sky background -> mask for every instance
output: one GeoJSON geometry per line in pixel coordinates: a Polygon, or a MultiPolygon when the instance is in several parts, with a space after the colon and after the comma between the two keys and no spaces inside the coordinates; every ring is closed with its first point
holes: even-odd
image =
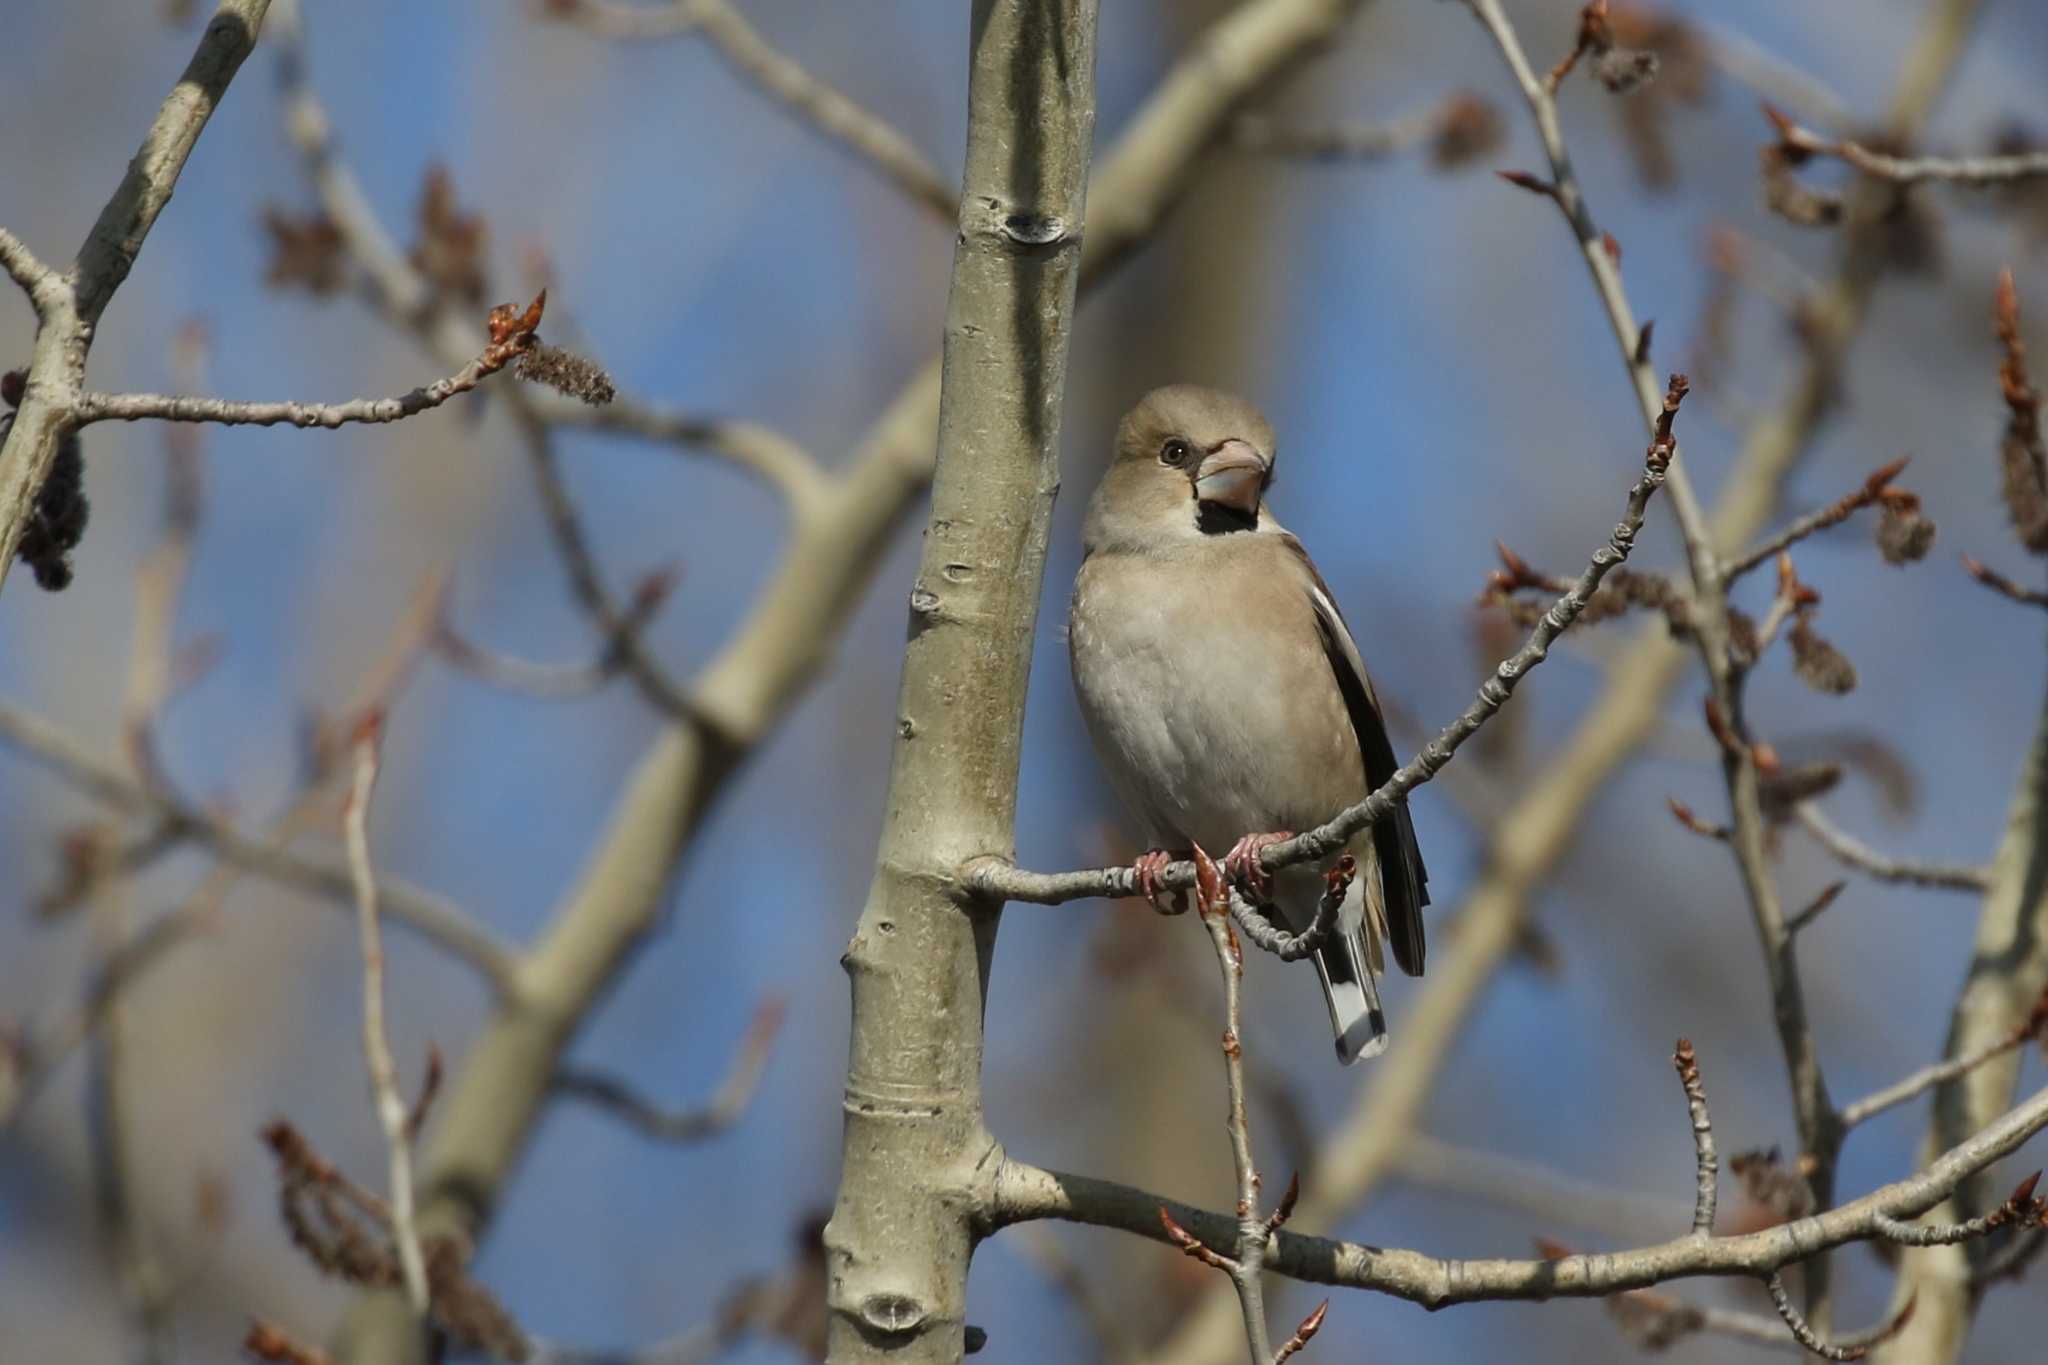
{"type": "MultiPolygon", "coordinates": [[[[1469,87],[1501,106],[1509,138],[1476,167],[1445,174],[1416,154],[1373,165],[1279,165],[1221,152],[1146,251],[1078,315],[1060,501],[1028,711],[1018,841],[1028,866],[1088,866],[1129,852],[1074,709],[1060,634],[1083,508],[1118,413],[1151,384],[1191,378],[1251,395],[1279,431],[1277,512],[1317,556],[1393,709],[1435,730],[1483,678],[1471,604],[1502,538],[1540,566],[1573,573],[1612,527],[1644,442],[1603,318],[1555,210],[1486,172],[1542,164],[1497,55],[1462,5],[1382,0],[1272,102],[1301,119],[1385,120],[1469,87]]],[[[406,239],[424,171],[439,163],[491,229],[492,297],[524,296],[535,251],[553,265],[547,336],[598,357],[634,396],[771,423],[836,467],[938,340],[951,252],[947,229],[734,77],[701,41],[610,45],[502,2],[311,4],[311,78],[376,209],[406,239]]],[[[838,962],[873,865],[916,535],[898,536],[827,677],[731,785],[676,877],[669,921],[588,1024],[573,1053],[677,1104],[711,1090],[758,1000],[787,996],[790,1021],[741,1126],[702,1146],[664,1147],[572,1105],[550,1113],[480,1255],[479,1273],[548,1339],[627,1346],[697,1325],[736,1280],[784,1265],[796,1223],[835,1191],[847,1004],[838,962]]],[[[1454,1255],[1525,1255],[1536,1232],[1590,1246],[1662,1239],[1682,1226],[1692,1160],[1668,1051],[1680,1033],[1699,1043],[1724,1152],[1794,1140],[1759,958],[1730,859],[1671,823],[1667,795],[1717,817],[1723,800],[1689,672],[1663,735],[1600,796],[1534,909],[1557,966],[1510,965],[1471,1016],[1425,1114],[1427,1132],[1640,1195],[1681,1222],[1567,1228],[1398,1181],[1327,1232],[1454,1255]]],[[[1959,550],[2026,576],[1997,499],[1994,273],[2015,266],[2038,354],[2048,354],[2048,249],[1991,199],[1944,194],[1937,270],[1889,278],[1851,355],[1844,400],[1790,483],[1784,516],[1821,504],[1899,454],[1941,537],[1924,565],[1884,567],[1860,521],[1799,551],[1827,633],[1860,667],[1852,696],[1816,696],[1775,656],[1752,683],[1753,722],[1786,751],[1874,735],[1911,769],[1908,807],[1852,777],[1827,809],[1888,849],[1988,861],[2042,694],[2040,623],[1963,576],[1959,550]]],[[[392,428],[206,430],[206,513],[178,635],[221,639],[220,663],[172,709],[159,738],[179,783],[255,822],[289,798],[304,716],[345,699],[429,572],[449,570],[453,616],[472,638],[523,657],[573,662],[592,651],[505,417],[462,400],[392,428]]],[[[245,882],[219,934],[177,954],[132,995],[145,1210],[185,1291],[178,1360],[228,1360],[250,1313],[322,1335],[348,1300],[287,1249],[254,1128],[281,1112],[366,1179],[382,1168],[356,1037],[359,984],[351,921],[313,902],[245,882]],[[202,1232],[190,1212],[202,1176],[229,1189],[226,1230],[202,1232]]],[[[1127,1178],[1217,1207],[1229,1202],[1211,965],[1192,923],[1091,903],[1005,916],[988,1014],[988,1121],[1021,1158],[1127,1178]],[[1097,965],[1110,939],[1165,964],[1135,980],[1097,965]]],[[[380,867],[446,894],[514,942],[542,929],[659,723],[627,684],[569,705],[504,695],[429,660],[394,707],[372,833],[380,867]]],[[[357,302],[264,289],[263,208],[313,205],[279,118],[275,54],[258,48],[208,130],[92,352],[96,387],[169,390],[178,327],[205,323],[212,393],[323,399],[404,391],[440,370],[357,302]]],[[[48,259],[69,259],[197,35],[131,0],[11,6],[0,69],[0,219],[48,259]]],[[[1567,136],[1664,369],[1685,364],[1707,287],[1705,230],[1724,223],[1766,245],[1780,275],[1828,270],[1832,239],[1767,215],[1755,171],[1766,129],[1751,95],[1727,78],[1670,118],[1680,178],[1656,191],[1635,173],[1612,97],[1580,79],[1562,97],[1567,136]]],[[[717,460],[612,437],[564,436],[562,462],[615,585],[673,561],[683,576],[650,641],[682,677],[728,639],[775,562],[782,517],[763,488],[717,460]]],[[[163,432],[101,425],[85,435],[93,519],[69,592],[42,595],[19,573],[0,602],[0,694],[115,752],[136,571],[161,515],[163,432]]],[[[0,1138],[0,1360],[122,1360],[128,1349],[113,1266],[93,1221],[79,1059],[0,1138]]],[[[1934,1058],[1969,951],[1973,900],[1857,882],[1808,941],[1809,1001],[1837,1099],[1860,1094],[1934,1058]]],[[[746,3],[771,41],[888,118],[955,177],[964,140],[966,5],[746,3]]],[[[90,802],[12,753],[0,756],[0,1019],[43,1020],[75,996],[90,946],[83,918],[37,923],[28,906],[90,802]]],[[[1432,1315],[1388,1299],[1341,1295],[1311,1359],[1566,1360],[1630,1351],[1596,1305],[1485,1306],[1432,1315]]],[[[1861,113],[1881,110],[1922,6],[1886,0],[1676,4],[1812,73],[1861,113]]],[[[1926,145],[1976,150],[2010,117],[2047,129],[2048,12],[2025,0],[1989,0],[1926,145]]],[[[1735,359],[1682,415],[1687,464],[1709,496],[1798,361],[1771,299],[1743,293],[1735,359]]],[[[1345,1111],[1373,1068],[1337,1069],[1306,971],[1255,965],[1250,1038],[1317,1127],[1345,1111]]],[[[1088,1329],[1012,1238],[979,1253],[968,1303],[996,1361],[1092,1359],[1088,1329]]],[[[1108,146],[1194,25],[1180,5],[1109,0],[1100,32],[1098,146],[1108,146]]],[[[395,933],[392,996],[400,1058],[435,1040],[458,1059],[486,1004],[460,966],[395,933]]],[[[1565,647],[1513,702],[1526,757],[1476,774],[1482,791],[1508,799],[1578,719],[1617,632],[1565,647]]],[[[1056,1233],[1141,1320],[1171,1320],[1189,1262],[1104,1231],[1056,1233]]],[[[1484,838],[1457,799],[1433,786],[1412,802],[1440,915],[1473,883],[1484,838]]],[[[1856,1132],[1843,1157],[1845,1197],[1907,1170],[1925,1118],[1916,1104],[1856,1132]]],[[[2038,1359],[2020,1290],[1988,1302],[1969,1360],[2038,1359]]],[[[1569,43],[1573,5],[1511,5],[1539,67],[1569,43]]],[[[180,855],[133,885],[137,917],[174,905],[205,865],[180,855]]],[[[1880,1312],[1887,1279],[1863,1250],[1842,1254],[1848,1324],[1880,1312]]],[[[1779,865],[1787,902],[1801,904],[1835,873],[1795,834],[1779,865]]],[[[0,357],[28,355],[32,315],[0,290],[0,357]]],[[[1670,1354],[1687,1363],[1766,1358],[1741,1344],[1695,1339],[1670,1354]]],[[[1644,563],[1675,565],[1677,537],[1661,505],[1642,540],[1644,563]]],[[[1699,1284],[1695,1300],[1758,1307],[1732,1287],[1699,1284]]],[[[1394,1047],[1416,985],[1391,985],[1394,1047]]],[[[735,1359],[792,1360],[772,1341],[735,1359]]],[[[1315,1301],[1287,1290],[1276,1321],[1315,1301]]]]}

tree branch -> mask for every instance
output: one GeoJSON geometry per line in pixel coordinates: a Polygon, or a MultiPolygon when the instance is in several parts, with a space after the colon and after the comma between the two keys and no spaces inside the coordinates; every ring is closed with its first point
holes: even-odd
{"type": "Polygon", "coordinates": [[[718,1090],[707,1104],[687,1109],[666,1109],[642,1097],[624,1081],[608,1075],[568,1067],[557,1072],[552,1085],[557,1095],[597,1106],[655,1140],[683,1143],[700,1141],[729,1129],[744,1115],[756,1091],[785,1014],[785,1002],[775,998],[759,1006],[718,1090]]]}
{"type": "Polygon", "coordinates": [[[1792,165],[1815,156],[1839,159],[1867,175],[1903,186],[1933,180],[1972,187],[1997,186],[2048,175],[2048,151],[2002,156],[1942,158],[1938,157],[1899,157],[1880,152],[1851,140],[1833,140],[1796,124],[1788,115],[1767,104],[1763,109],[1779,136],[1781,148],[1793,155],[1792,165]]]}
{"type": "Polygon", "coordinates": [[[1707,1103],[1694,1049],[1689,1040],[1681,1038],[1677,1044],[1673,1059],[1686,1097],[1695,1146],[1696,1168],[1696,1190],[1692,1226],[1694,1236],[1712,1236],[1716,1211],[1718,1162],[1707,1103]]]}
{"type": "MultiPolygon", "coordinates": [[[[1267,1268],[1291,1278],[1388,1294],[1432,1309],[1473,1302],[1603,1296],[1695,1276],[1767,1275],[1853,1241],[1883,1240],[1882,1221],[1916,1217],[2048,1126],[2048,1089],[2044,1089],[1914,1175],[1834,1208],[1745,1235],[1681,1238],[1631,1250],[1533,1260],[1445,1260],[1408,1250],[1349,1243],[1280,1230],[1268,1252],[1267,1268]]],[[[1006,1160],[995,1178],[994,1227],[1045,1217],[1114,1228],[1157,1241],[1169,1241],[1156,1212],[1163,1205],[1187,1232],[1204,1240],[1229,1240],[1235,1216],[1193,1208],[1132,1187],[1006,1160]]]]}
{"type": "Polygon", "coordinates": [[[178,82],[167,96],[124,176],[91,228],[68,277],[49,272],[11,233],[0,238],[0,261],[35,302],[39,325],[23,401],[0,449],[0,587],[4,587],[39,492],[55,461],[60,440],[75,426],[74,406],[82,389],[86,361],[101,314],[129,273],[207,123],[253,45],[271,0],[222,0],[178,82]]]}
{"type": "MultiPolygon", "coordinates": [[[[279,883],[322,895],[347,908],[355,903],[351,874],[345,862],[292,852],[244,832],[232,824],[170,792],[157,790],[93,755],[84,744],[44,720],[11,705],[0,702],[0,741],[34,759],[99,801],[125,811],[144,814],[160,823],[169,834],[204,847],[228,862],[279,883]]],[[[440,896],[384,876],[377,882],[384,911],[438,946],[474,967],[500,996],[515,990],[516,955],[490,932],[440,896]]]]}
{"type": "MultiPolygon", "coordinates": [[[[2048,700],[2044,702],[2010,807],[2008,821],[1979,917],[1970,965],[1953,1007],[1943,1055],[1970,1059],[2030,1021],[2048,986],[2048,918],[2042,914],[2044,886],[2048,886],[2048,700]]],[[[1918,1304],[1912,1324],[1886,1352],[1901,1365],[1935,1365],[1958,1357],[1984,1287],[1967,1248],[1937,1246],[1908,1252],[1902,1260],[1895,1297],[1918,1304]]],[[[1936,1082],[1926,1150],[1938,1150],[1955,1133],[1978,1127],[1979,1116],[2002,1109],[2018,1086],[2021,1060],[2015,1047],[1936,1082]]],[[[1959,1185],[1932,1214],[1940,1222],[1965,1222],[1990,1206],[1994,1198],[1981,1177],[1959,1185]]]]}
{"type": "Polygon", "coordinates": [[[1980,892],[1990,889],[1993,873],[1987,868],[1901,859],[1882,854],[1835,825],[1816,803],[1807,801],[1796,804],[1792,811],[1802,828],[1838,861],[1881,882],[1911,884],[1935,889],[1980,892]]]}
{"type": "Polygon", "coordinates": [[[1000,903],[961,903],[950,885],[952,870],[973,851],[1012,847],[1024,700],[1051,521],[1070,322],[1080,271],[1083,209],[1094,117],[1095,3],[979,0],[972,21],[966,166],[946,318],[937,464],[899,695],[897,736],[872,887],[843,962],[853,987],[840,1192],[824,1235],[832,1361],[954,1361],[964,1348],[966,1279],[979,1208],[972,1189],[998,1149],[983,1124],[980,1098],[981,1020],[1000,903]]]}
{"type": "Polygon", "coordinates": [[[549,0],[543,11],[548,17],[572,22],[599,36],[612,39],[639,40],[701,34],[736,73],[825,137],[848,149],[940,222],[954,222],[959,191],[903,134],[878,115],[827,84],[771,44],[726,0],[670,0],[650,8],[622,5],[600,0],[549,0]]]}
{"type": "Polygon", "coordinates": [[[385,1017],[385,973],[376,884],[367,835],[368,808],[380,767],[381,713],[373,712],[363,721],[352,747],[353,778],[343,816],[349,863],[357,906],[358,929],[363,960],[363,1001],[362,1040],[375,1111],[385,1136],[388,1154],[390,1227],[408,1297],[414,1314],[425,1317],[430,1303],[424,1257],[414,1216],[415,1206],[411,1156],[410,1109],[400,1092],[385,1017]]]}
{"type": "Polygon", "coordinates": [[[546,295],[544,290],[524,316],[507,304],[517,322],[495,333],[482,352],[453,375],[395,397],[328,403],[238,401],[187,396],[81,393],[75,405],[75,426],[107,420],[134,421],[152,419],[176,422],[266,426],[286,424],[302,428],[336,429],[349,424],[382,424],[398,421],[437,407],[475,387],[531,350],[546,295]]]}

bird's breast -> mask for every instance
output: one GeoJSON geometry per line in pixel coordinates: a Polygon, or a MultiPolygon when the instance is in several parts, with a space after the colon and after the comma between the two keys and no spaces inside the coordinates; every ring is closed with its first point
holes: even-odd
{"type": "Polygon", "coordinates": [[[1243,611],[1227,574],[1195,574],[1133,556],[1094,556],[1083,565],[1070,610],[1069,647],[1077,698],[1095,747],[1120,795],[1157,843],[1168,847],[1192,840],[1219,852],[1246,831],[1306,827],[1363,795],[1363,765],[1339,691],[1322,655],[1306,598],[1298,610],[1243,611]]]}

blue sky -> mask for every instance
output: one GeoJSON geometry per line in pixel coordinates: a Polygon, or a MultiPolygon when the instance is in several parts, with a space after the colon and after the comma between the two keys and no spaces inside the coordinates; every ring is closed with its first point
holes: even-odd
{"type": "MultiPolygon", "coordinates": [[[[1083,311],[1074,340],[1064,482],[1028,713],[1018,846],[1034,867],[1099,862],[1118,816],[1080,735],[1059,634],[1082,508],[1117,412],[1150,383],[1194,377],[1253,395],[1280,431],[1279,512],[1311,548],[1358,630],[1382,692],[1434,729],[1479,681],[1469,610],[1499,537],[1547,568],[1573,569],[1612,526],[1643,441],[1603,320],[1556,213],[1484,172],[1540,163],[1496,58],[1459,5],[1381,3],[1277,101],[1299,117],[1389,118],[1469,85],[1502,105],[1511,136],[1480,168],[1265,166],[1221,155],[1140,259],[1083,311]]],[[[548,335],[589,350],[636,395],[771,422],[836,466],[937,340],[951,247],[947,230],[743,86],[697,42],[615,49],[493,3],[312,5],[312,76],[371,200],[403,236],[424,168],[442,162],[490,226],[498,295],[520,294],[531,249],[554,263],[548,335]]],[[[672,914],[575,1050],[674,1101],[707,1092],[760,996],[788,994],[791,1023],[745,1125],[704,1147],[661,1148],[578,1109],[551,1114],[483,1252],[481,1271],[547,1337],[625,1344],[698,1323],[732,1279],[780,1264],[794,1219],[834,1191],[846,1007],[837,958],[860,907],[878,829],[914,535],[892,547],[827,679],[735,781],[678,874],[672,914]]],[[[2042,690],[2039,623],[1963,578],[1958,550],[2028,573],[1997,506],[1990,279],[2014,263],[2037,337],[2048,336],[2048,257],[1979,202],[1945,196],[1942,273],[1888,282],[1850,361],[1845,402],[1789,485],[1786,512],[1818,505],[1900,453],[1942,536],[1926,565],[1888,570],[1853,525],[1799,555],[1863,684],[1842,701],[1808,693],[1779,658],[1753,684],[1756,723],[1787,745],[1831,731],[1881,734],[1918,777],[1914,810],[1895,814],[1853,781],[1830,809],[1886,846],[1966,861],[1989,858],[2042,690]]],[[[507,424],[462,403],[397,428],[209,432],[207,518],[179,630],[222,637],[223,661],[171,714],[162,743],[180,782],[255,819],[285,797],[304,710],[343,698],[424,574],[446,566],[463,629],[507,652],[570,661],[590,652],[507,424]]],[[[1679,1032],[1699,1039],[1728,1145],[1791,1140],[1757,956],[1730,862],[1670,824],[1664,797],[1720,808],[1688,676],[1664,737],[1601,797],[1536,908],[1563,970],[1509,969],[1475,1014],[1426,1115],[1429,1131],[1655,1196],[1684,1198],[1689,1163],[1666,1054],[1679,1032]]],[[[286,1111],[365,1176],[379,1161],[354,1042],[355,974],[347,921],[245,885],[223,930],[135,998],[152,1116],[149,1203],[194,1286],[184,1358],[223,1359],[239,1314],[264,1311],[318,1331],[342,1300],[281,1250],[253,1126],[286,1111]],[[235,1217],[217,1246],[184,1225],[197,1173],[228,1178],[235,1217]]],[[[430,662],[396,708],[374,834],[384,866],[447,893],[514,940],[542,927],[657,724],[626,686],[566,707],[499,695],[430,662]]],[[[170,388],[169,338],[195,316],[214,338],[207,383],[222,395],[319,398],[406,390],[435,367],[356,304],[264,291],[261,208],[311,204],[277,116],[273,59],[259,50],[209,130],[93,353],[96,385],[170,388]]],[[[1085,905],[1006,918],[987,1030],[990,1123],[1017,1153],[1226,1200],[1206,1028],[1108,1000],[1090,946],[1114,908],[1085,905]],[[1133,1050],[1178,1082],[1163,1136],[1111,1092],[1133,1050]]],[[[60,258],[90,222],[194,36],[102,1],[26,6],[0,59],[0,222],[60,258]]],[[[684,576],[652,640],[685,674],[727,639],[772,565],[782,520],[766,493],[715,461],[609,438],[565,437],[562,458],[615,584],[674,560],[684,576]]],[[[1766,215],[1753,168],[1765,130],[1748,94],[1724,79],[1712,104],[1677,114],[1681,182],[1656,195],[1634,177],[1603,91],[1574,82],[1563,107],[1587,189],[1672,368],[1696,329],[1706,225],[1725,221],[1821,274],[1831,243],[1766,215]]],[[[137,565],[158,515],[161,433],[101,427],[87,436],[95,516],[71,593],[0,597],[0,695],[113,744],[137,565]]],[[[1856,885],[1814,939],[1810,999],[1838,1093],[1862,1092],[1932,1057],[1968,953],[1969,901],[1856,885]]],[[[111,1357],[121,1334],[84,1199],[81,1067],[74,1063],[0,1149],[0,1324],[111,1357]]],[[[950,174],[961,160],[963,7],[790,4],[745,6],[769,37],[891,119],[950,174]]],[[[55,836],[89,807],[14,756],[0,755],[0,865],[25,870],[0,912],[0,1016],[42,1017],[65,1001],[86,953],[84,926],[27,921],[55,836]]],[[[1491,1360],[1539,1335],[1558,1360],[1622,1349],[1598,1309],[1497,1307],[1437,1315],[1345,1296],[1319,1352],[1491,1360]]],[[[1816,74],[1861,110],[1882,105],[1918,6],[1734,2],[1695,8],[1816,74]]],[[[1976,148],[2010,114],[2047,126],[2048,17],[2008,0],[1990,4],[1929,133],[1934,149],[1976,148]]],[[[1747,296],[1735,371],[1682,417],[1689,466],[1710,494],[1794,360],[1779,318],[1747,296]]],[[[998,1361],[1078,1358],[1080,1327],[1014,1246],[984,1247],[969,1300],[998,1361]]],[[[1451,1253],[1521,1254],[1527,1219],[1395,1184],[1335,1232],[1451,1253]]],[[[1315,1119],[1333,1118],[1372,1071],[1337,1072],[1305,983],[1277,968],[1254,974],[1256,1028],[1315,1119]]],[[[483,1006],[459,970],[409,944],[393,965],[401,1052],[433,1039],[458,1055],[483,1006]]],[[[1162,7],[1110,4],[1102,22],[1100,139],[1106,146],[1172,54],[1162,7]]],[[[1569,731],[1617,634],[1562,651],[1517,697],[1534,763],[1569,731]]],[[[1455,908],[1483,846],[1450,797],[1428,789],[1413,803],[1442,913],[1455,908]]],[[[1064,1239],[1134,1300],[1167,1294],[1166,1255],[1089,1232],[1064,1239]]],[[[1917,1108],[1857,1135],[1843,1169],[1851,1193],[1903,1171],[1919,1135],[1917,1108]]],[[[1993,1301],[1973,1360],[2025,1359],[2018,1295],[1993,1301]]],[[[1568,37],[1570,5],[1515,7],[1539,62],[1568,37]]],[[[134,914],[171,904],[198,871],[183,859],[137,885],[134,914]]],[[[1833,876],[1795,837],[1780,872],[1793,901],[1833,876]]],[[[1854,1256],[1849,1320],[1876,1311],[1883,1282],[1854,1256]]],[[[0,338],[25,355],[31,318],[15,294],[0,301],[0,338]]],[[[1660,512],[1643,540],[1646,563],[1676,564],[1675,534],[1660,512]]],[[[1192,925],[1148,925],[1187,964],[1192,925]]],[[[1720,1342],[1684,1347],[1681,1360],[1749,1359],[1720,1342]]]]}

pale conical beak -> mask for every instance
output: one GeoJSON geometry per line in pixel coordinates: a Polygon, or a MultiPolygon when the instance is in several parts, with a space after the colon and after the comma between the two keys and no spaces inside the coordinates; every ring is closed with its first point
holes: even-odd
{"type": "Polygon", "coordinates": [[[1249,443],[1234,439],[1227,441],[1204,458],[1197,470],[1194,480],[1197,498],[1202,502],[1229,507],[1245,513],[1256,513],[1270,466],[1249,443]]]}

